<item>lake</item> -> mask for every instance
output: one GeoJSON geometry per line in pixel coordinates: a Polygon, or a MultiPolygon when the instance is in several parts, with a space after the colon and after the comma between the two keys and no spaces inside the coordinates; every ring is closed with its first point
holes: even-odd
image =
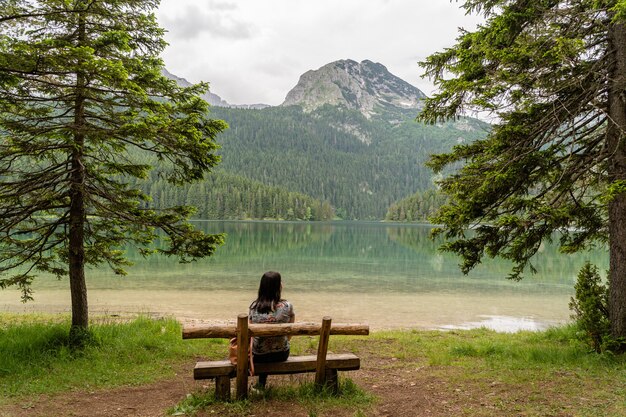
{"type": "MultiPolygon", "coordinates": [[[[506,279],[511,265],[506,261],[489,259],[465,277],[458,269],[459,259],[453,255],[437,252],[438,243],[429,238],[430,226],[366,222],[331,222],[327,223],[197,221],[196,226],[212,233],[223,232],[227,234],[226,242],[212,258],[187,264],[159,256],[144,259],[130,248],[127,256],[136,263],[125,277],[116,276],[103,267],[87,271],[89,308],[92,314],[122,315],[139,312],[155,315],[173,315],[182,320],[233,321],[238,313],[246,312],[249,304],[255,297],[261,275],[268,270],[280,271],[283,277],[283,296],[293,302],[298,320],[319,322],[324,315],[332,316],[334,322],[366,322],[374,329],[391,328],[469,328],[483,326],[501,331],[536,330],[567,321],[570,314],[568,306],[577,272],[587,259],[604,271],[608,266],[608,253],[600,250],[571,255],[560,254],[554,245],[545,245],[535,259],[536,275],[527,275],[520,283],[506,279]]],[[[0,291],[0,310],[18,312],[70,312],[69,285],[67,278],[59,281],[50,276],[35,279],[35,301],[23,305],[15,289],[0,291]]]]}

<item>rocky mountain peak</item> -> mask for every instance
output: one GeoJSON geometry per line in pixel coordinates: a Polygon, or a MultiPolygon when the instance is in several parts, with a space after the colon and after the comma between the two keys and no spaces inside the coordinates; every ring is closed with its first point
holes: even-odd
{"type": "Polygon", "coordinates": [[[301,76],[299,82],[287,95],[282,105],[301,105],[305,111],[310,112],[325,104],[339,105],[358,110],[368,118],[377,113],[381,108],[420,109],[421,101],[426,96],[420,90],[389,72],[384,65],[367,60],[360,62],[348,59],[332,62],[316,70],[308,71],[301,76]]]}

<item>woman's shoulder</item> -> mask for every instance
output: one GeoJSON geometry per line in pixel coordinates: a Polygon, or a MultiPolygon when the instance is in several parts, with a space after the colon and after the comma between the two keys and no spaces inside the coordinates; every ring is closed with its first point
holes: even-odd
{"type": "Polygon", "coordinates": [[[294,310],[293,306],[289,301],[282,299],[277,303],[276,308],[276,312],[281,312],[290,316],[294,315],[294,310]]]}

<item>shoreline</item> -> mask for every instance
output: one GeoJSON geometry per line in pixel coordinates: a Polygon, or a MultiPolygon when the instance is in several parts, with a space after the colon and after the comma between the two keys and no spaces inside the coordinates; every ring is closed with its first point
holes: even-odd
{"type": "MultiPolygon", "coordinates": [[[[514,333],[520,331],[544,331],[550,328],[566,325],[570,321],[562,320],[539,321],[532,318],[524,317],[500,316],[485,316],[482,321],[442,324],[434,326],[429,326],[421,324],[416,324],[409,326],[373,326],[366,322],[352,322],[350,323],[369,325],[372,332],[398,331],[404,332],[417,331],[443,331],[470,330],[484,328],[500,333],[514,333]]],[[[236,326],[236,320],[224,319],[210,319],[191,316],[178,316],[165,312],[131,311],[109,312],[96,311],[90,313],[90,322],[97,324],[105,324],[113,322],[124,322],[132,320],[140,316],[144,316],[156,320],[173,318],[184,326],[221,325],[228,326],[236,326]]],[[[70,312],[66,310],[52,311],[35,310],[29,311],[19,311],[1,310],[0,314],[30,315],[36,314],[65,317],[70,318],[70,312]]],[[[317,323],[312,320],[299,320],[298,323],[317,323]]]]}
{"type": "MultiPolygon", "coordinates": [[[[568,322],[571,314],[568,308],[568,297],[546,294],[520,294],[504,299],[495,294],[437,293],[355,293],[339,292],[295,293],[285,291],[285,298],[294,304],[297,321],[319,323],[324,316],[330,316],[335,323],[367,323],[372,331],[405,329],[434,330],[449,330],[485,327],[504,332],[523,330],[540,330],[568,322]]],[[[130,317],[143,314],[152,317],[172,317],[183,323],[199,323],[222,324],[234,323],[239,314],[246,313],[250,301],[254,296],[250,291],[236,290],[205,291],[199,290],[131,290],[95,289],[88,292],[90,317],[130,317]]],[[[20,302],[18,290],[0,290],[0,311],[17,313],[70,314],[69,290],[58,290],[37,291],[35,301],[24,304],[20,302]]]]}

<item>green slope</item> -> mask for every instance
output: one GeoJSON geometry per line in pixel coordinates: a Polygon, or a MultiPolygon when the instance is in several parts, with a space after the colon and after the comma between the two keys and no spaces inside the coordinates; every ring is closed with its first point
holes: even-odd
{"type": "Polygon", "coordinates": [[[483,136],[489,126],[474,119],[467,119],[454,123],[428,126],[415,122],[413,111],[401,111],[396,108],[380,109],[380,115],[369,120],[357,111],[327,105],[311,113],[305,113],[297,106],[268,108],[259,110],[235,109],[212,107],[212,117],[226,120],[231,128],[217,139],[223,145],[220,153],[223,158],[220,168],[226,172],[309,196],[320,201],[329,201],[343,219],[382,219],[393,202],[413,194],[433,187],[432,172],[423,165],[429,154],[445,151],[460,141],[470,141],[483,136]]]}

